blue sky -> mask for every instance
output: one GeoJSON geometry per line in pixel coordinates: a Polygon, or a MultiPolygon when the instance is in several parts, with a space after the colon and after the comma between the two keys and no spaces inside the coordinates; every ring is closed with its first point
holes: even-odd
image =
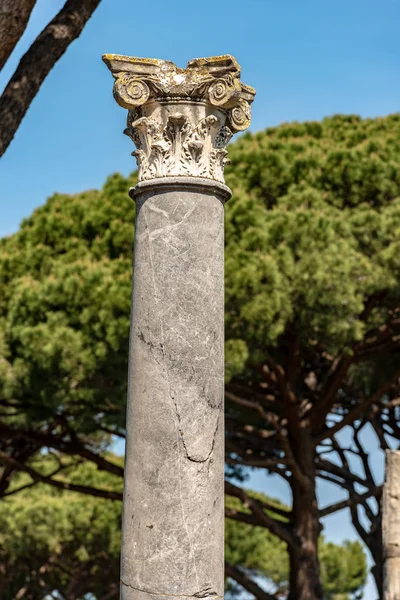
{"type": "MultiPolygon", "coordinates": [[[[168,59],[183,67],[190,58],[230,53],[237,58],[243,69],[243,81],[257,89],[251,129],[256,130],[294,120],[313,120],[337,113],[352,113],[373,117],[398,111],[400,96],[400,3],[396,0],[251,0],[242,1],[205,0],[201,2],[153,0],[149,2],[126,0],[103,0],[78,41],[74,42],[50,74],[32,104],[12,143],[0,163],[0,237],[17,231],[20,221],[55,191],[70,193],[101,186],[109,174],[118,170],[125,175],[135,169],[135,161],[130,155],[134,145],[122,134],[125,124],[125,111],[118,107],[112,97],[112,77],[100,58],[103,53],[116,53],[168,59]]],[[[39,32],[61,7],[65,0],[38,0],[26,32],[0,76],[0,92],[4,87],[22,55],[39,32]]],[[[355,537],[345,512],[325,520],[326,536],[335,541],[355,537]]],[[[258,488],[285,498],[285,491],[278,482],[254,475],[251,482],[258,488]]],[[[323,505],[335,501],[335,493],[331,487],[320,486],[319,493],[323,505]]],[[[377,471],[382,474],[382,458],[376,451],[373,460],[377,471]]],[[[372,600],[376,597],[370,584],[365,600],[372,600]]]]}
{"type": "MultiPolygon", "coordinates": [[[[23,218],[55,191],[72,193],[101,185],[110,173],[117,171],[127,174],[136,166],[130,154],[134,146],[122,133],[125,122],[125,111],[116,105],[112,97],[112,77],[100,57],[107,52],[170,59],[183,67],[190,58],[229,53],[237,58],[243,69],[243,80],[258,90],[254,105],[252,129],[256,130],[285,121],[315,119],[336,113],[356,113],[365,116],[383,115],[399,110],[400,88],[400,3],[396,0],[251,0],[242,1],[205,0],[201,2],[153,0],[149,3],[130,0],[103,0],[78,41],[74,42],[47,78],[31,106],[12,143],[0,163],[0,236],[14,232],[23,218]]],[[[61,7],[63,0],[38,0],[26,33],[0,76],[0,89],[4,87],[23,53],[47,22],[61,7]]]]}

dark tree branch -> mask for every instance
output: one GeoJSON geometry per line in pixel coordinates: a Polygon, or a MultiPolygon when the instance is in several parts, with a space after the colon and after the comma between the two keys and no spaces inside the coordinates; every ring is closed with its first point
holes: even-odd
{"type": "MultiPolygon", "coordinates": [[[[375,331],[369,331],[362,342],[354,344],[349,353],[348,349],[344,354],[333,361],[330,371],[328,373],[327,380],[321,391],[321,400],[315,407],[313,411],[312,418],[313,429],[314,433],[319,432],[324,425],[326,417],[329,413],[336,399],[337,392],[340,388],[343,381],[348,372],[351,365],[365,353],[369,351],[371,345],[376,342],[376,336],[375,331]]],[[[367,322],[372,311],[378,303],[382,301],[387,292],[382,292],[370,297],[367,301],[362,312],[359,317],[360,322],[367,322]]],[[[379,333],[386,341],[386,330],[383,334],[382,328],[379,328],[379,333]]]]}
{"type": "Polygon", "coordinates": [[[76,456],[80,456],[96,464],[98,468],[116,475],[122,478],[124,472],[123,468],[109,461],[100,455],[87,448],[75,435],[74,441],[69,441],[50,433],[42,433],[30,430],[18,430],[11,427],[0,421],[0,434],[8,436],[12,438],[23,438],[34,441],[38,446],[52,448],[68,455],[76,456]]]}
{"type": "Polygon", "coordinates": [[[2,69],[25,30],[32,10],[37,0],[0,0],[0,70],[2,69]]]}
{"type": "Polygon", "coordinates": [[[68,0],[61,10],[39,35],[23,57],[0,99],[0,156],[2,156],[13,138],[24,116],[46,77],[55,64],[61,57],[70,45],[81,33],[88,20],[100,2],[100,0],[68,0]]]}
{"type": "Polygon", "coordinates": [[[385,432],[380,422],[378,420],[374,410],[374,413],[369,421],[371,424],[377,436],[382,450],[385,451],[390,449],[390,447],[385,437],[385,432]]]}
{"type": "MultiPolygon", "coordinates": [[[[11,491],[4,494],[4,497],[8,497],[17,493],[18,493],[23,490],[34,486],[39,482],[36,480],[31,481],[31,482],[14,489],[11,491]]],[[[63,470],[70,467],[72,465],[64,465],[60,464],[52,473],[46,477],[51,478],[63,470]]]]}
{"type": "Polygon", "coordinates": [[[256,599],[261,600],[277,600],[276,596],[270,594],[266,592],[252,579],[241,569],[230,564],[225,561],[225,575],[233,579],[238,583],[246,590],[252,594],[256,599]]]}
{"type": "Polygon", "coordinates": [[[330,427],[314,438],[314,442],[316,445],[321,443],[321,441],[327,438],[330,438],[344,427],[352,424],[355,420],[363,415],[369,407],[378,402],[379,402],[383,395],[389,391],[392,386],[398,382],[400,375],[400,369],[398,369],[395,374],[384,383],[375,393],[361,401],[351,410],[334,426],[330,427]]]}
{"type": "Polygon", "coordinates": [[[99,430],[106,432],[104,433],[108,433],[111,435],[116,436],[121,438],[126,439],[126,434],[120,431],[116,430],[100,425],[99,426],[99,430]]]}
{"type": "Polygon", "coordinates": [[[325,471],[341,479],[345,482],[357,483],[362,486],[366,487],[373,487],[375,486],[374,482],[371,486],[369,479],[364,479],[353,473],[347,468],[339,466],[325,458],[317,458],[316,461],[316,466],[319,472],[325,471]]]}
{"type": "Polygon", "coordinates": [[[381,486],[377,486],[361,495],[352,492],[350,496],[345,500],[329,505],[319,511],[319,517],[321,518],[342,510],[346,508],[350,508],[360,503],[364,503],[365,500],[372,497],[376,498],[380,496],[381,492],[381,486]]]}
{"type": "MultiPolygon", "coordinates": [[[[285,518],[285,520],[290,521],[291,519],[291,511],[287,509],[284,509],[277,507],[270,503],[263,500],[258,500],[259,504],[266,510],[273,512],[280,516],[285,518]]],[[[239,512],[235,509],[225,509],[232,512],[232,514],[226,515],[231,518],[235,518],[233,512],[239,512]]],[[[236,520],[242,520],[241,518],[236,520]]],[[[228,492],[226,492],[229,496],[228,492]]],[[[246,513],[242,513],[247,515],[246,513]]],[[[237,488],[240,489],[242,488],[237,488]]]]}
{"type": "MultiPolygon", "coordinates": [[[[247,466],[253,468],[260,468],[264,469],[273,470],[277,465],[282,464],[287,464],[288,460],[285,458],[251,458],[242,457],[240,460],[229,457],[226,457],[226,463],[236,465],[247,466]]],[[[231,444],[228,445],[231,446],[231,444]]]]}
{"type": "Polygon", "coordinates": [[[336,360],[333,364],[326,384],[320,395],[321,399],[317,404],[312,412],[313,431],[319,431],[325,422],[326,417],[335,402],[337,393],[342,383],[342,382],[354,360],[354,355],[352,354],[336,360]]]}
{"type": "Polygon", "coordinates": [[[16,470],[26,472],[34,481],[41,482],[59,489],[78,492],[84,494],[111,500],[122,500],[122,493],[118,492],[95,488],[56,480],[42,474],[28,466],[12,458],[0,450],[0,459],[11,466],[16,470]]]}
{"type": "Polygon", "coordinates": [[[299,374],[301,366],[301,356],[299,340],[296,330],[295,323],[290,323],[286,329],[285,337],[287,344],[288,350],[286,374],[290,388],[295,389],[297,378],[299,374]]]}
{"type": "MultiPolygon", "coordinates": [[[[30,441],[22,440],[24,441],[17,441],[17,443],[13,445],[12,450],[14,458],[21,462],[27,461],[37,451],[37,447],[30,441]]],[[[13,475],[15,470],[13,466],[9,464],[5,464],[0,477],[0,497],[4,496],[4,495],[10,484],[13,475]]]]}
{"type": "Polygon", "coordinates": [[[274,534],[287,543],[291,547],[295,546],[295,540],[289,527],[284,523],[273,518],[265,512],[263,503],[253,498],[247,494],[245,490],[236,486],[231,483],[226,481],[225,484],[225,493],[240,499],[243,503],[259,521],[259,525],[268,529],[274,534]]]}
{"type": "Polygon", "coordinates": [[[261,403],[256,401],[243,398],[232,393],[228,391],[225,391],[225,397],[232,402],[239,405],[256,411],[265,422],[271,424],[275,429],[278,425],[279,420],[277,416],[270,412],[266,412],[264,408],[261,403]]]}
{"type": "Polygon", "coordinates": [[[229,507],[225,507],[225,517],[237,521],[242,522],[249,525],[256,526],[260,526],[259,519],[252,514],[245,513],[229,507]]]}
{"type": "Polygon", "coordinates": [[[226,421],[226,427],[232,438],[240,438],[248,442],[248,446],[254,447],[257,442],[263,450],[268,447],[271,451],[277,448],[279,448],[277,430],[270,430],[252,425],[247,424],[243,425],[238,421],[228,415],[226,421]]]}

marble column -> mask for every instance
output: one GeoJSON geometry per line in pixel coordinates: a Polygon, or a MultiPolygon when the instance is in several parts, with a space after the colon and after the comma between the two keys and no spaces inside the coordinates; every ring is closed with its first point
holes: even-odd
{"type": "Polygon", "coordinates": [[[385,482],[383,487],[382,510],[383,570],[384,572],[384,600],[400,600],[400,451],[386,451],[385,482]]]}
{"type": "Polygon", "coordinates": [[[234,132],[246,130],[250,122],[250,106],[256,91],[240,82],[240,67],[230,55],[191,60],[184,70],[169,61],[105,54],[103,58],[115,78],[114,97],[118,103],[129,111],[126,133],[136,145],[135,155],[139,168],[138,183],[129,193],[136,202],[134,269],[130,345],[121,573],[121,599],[126,600],[145,600],[149,598],[220,598],[224,590],[224,279],[224,203],[231,197],[231,191],[224,183],[224,166],[228,161],[226,147],[234,132]]]}

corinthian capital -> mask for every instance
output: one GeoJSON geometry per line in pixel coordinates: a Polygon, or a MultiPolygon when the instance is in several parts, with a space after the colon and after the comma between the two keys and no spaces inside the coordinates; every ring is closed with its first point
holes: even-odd
{"type": "Polygon", "coordinates": [[[137,148],[134,153],[139,167],[139,181],[171,176],[194,176],[224,182],[224,166],[228,163],[226,146],[233,134],[249,128],[251,115],[250,107],[255,95],[255,90],[240,81],[240,67],[235,59],[230,55],[190,60],[185,69],[180,69],[171,61],[138,58],[107,54],[102,57],[115,78],[114,95],[117,102],[129,111],[126,133],[134,142],[137,148]]]}

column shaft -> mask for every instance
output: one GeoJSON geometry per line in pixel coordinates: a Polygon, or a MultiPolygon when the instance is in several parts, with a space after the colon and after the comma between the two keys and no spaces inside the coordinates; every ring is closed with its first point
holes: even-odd
{"type": "Polygon", "coordinates": [[[223,486],[224,444],[223,385],[224,363],[223,357],[224,279],[223,263],[224,243],[223,201],[229,196],[229,188],[211,181],[180,178],[140,184],[134,189],[137,205],[128,394],[126,467],[124,497],[121,588],[123,600],[134,600],[147,596],[193,597],[197,598],[223,596],[224,490],[223,486]]]}

